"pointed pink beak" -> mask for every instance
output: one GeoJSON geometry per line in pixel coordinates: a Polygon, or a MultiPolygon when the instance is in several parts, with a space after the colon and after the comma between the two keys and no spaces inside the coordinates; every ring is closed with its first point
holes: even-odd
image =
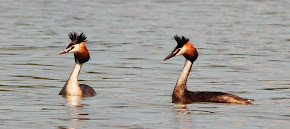
{"type": "Polygon", "coordinates": [[[75,47],[72,46],[68,48],[62,51],[61,51],[58,53],[56,54],[59,55],[64,54],[69,52],[75,47]]]}

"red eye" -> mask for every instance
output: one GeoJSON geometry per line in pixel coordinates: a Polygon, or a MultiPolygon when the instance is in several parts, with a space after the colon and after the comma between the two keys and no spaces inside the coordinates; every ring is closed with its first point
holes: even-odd
{"type": "Polygon", "coordinates": [[[74,49],[74,46],[72,46],[70,50],[74,49]]]}

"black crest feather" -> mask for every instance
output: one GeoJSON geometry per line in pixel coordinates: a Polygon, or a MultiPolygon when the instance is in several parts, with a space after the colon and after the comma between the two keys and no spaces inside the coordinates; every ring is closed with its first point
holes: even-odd
{"type": "Polygon", "coordinates": [[[72,32],[68,34],[68,35],[72,42],[75,42],[77,44],[78,43],[85,42],[87,38],[85,34],[83,33],[82,32],[79,36],[76,32],[72,32]]]}
{"type": "Polygon", "coordinates": [[[184,36],[180,37],[177,35],[175,35],[174,38],[176,41],[178,45],[176,46],[180,47],[184,46],[183,45],[189,41],[189,39],[185,37],[184,36]]]}

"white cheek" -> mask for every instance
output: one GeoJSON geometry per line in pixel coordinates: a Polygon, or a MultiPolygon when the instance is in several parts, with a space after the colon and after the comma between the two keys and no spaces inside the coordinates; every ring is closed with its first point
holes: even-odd
{"type": "Polygon", "coordinates": [[[79,46],[81,45],[77,44],[73,46],[75,47],[70,51],[71,53],[78,52],[80,47],[79,46]]]}
{"type": "Polygon", "coordinates": [[[175,55],[179,56],[177,55],[183,55],[185,52],[186,51],[184,47],[182,47],[178,53],[175,55]]]}

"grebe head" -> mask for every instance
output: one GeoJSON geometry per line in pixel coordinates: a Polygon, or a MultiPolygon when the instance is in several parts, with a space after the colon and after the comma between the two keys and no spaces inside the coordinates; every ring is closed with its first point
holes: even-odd
{"type": "Polygon", "coordinates": [[[184,37],[185,36],[180,37],[177,35],[175,35],[174,37],[175,41],[176,39],[177,45],[172,52],[172,53],[167,56],[164,60],[167,60],[177,55],[182,55],[187,59],[193,62],[197,59],[198,55],[198,53],[194,46],[190,43],[188,38],[184,37]]]}
{"type": "Polygon", "coordinates": [[[70,53],[74,53],[75,61],[77,63],[83,63],[87,62],[90,58],[89,52],[85,45],[86,40],[87,38],[84,33],[81,33],[79,36],[76,32],[72,32],[68,34],[69,38],[71,39],[71,43],[69,44],[65,50],[59,52],[58,55],[64,54],[70,52],[70,53]]]}

